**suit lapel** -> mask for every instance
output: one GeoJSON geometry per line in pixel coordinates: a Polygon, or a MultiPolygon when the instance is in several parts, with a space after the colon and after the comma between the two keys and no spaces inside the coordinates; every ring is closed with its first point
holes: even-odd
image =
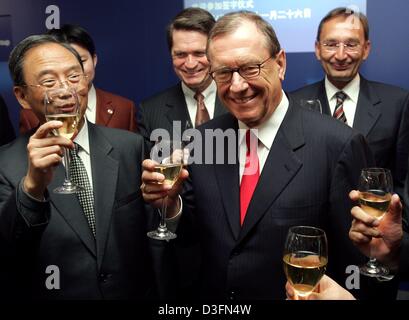
{"type": "Polygon", "coordinates": [[[325,80],[324,80],[320,82],[319,81],[317,96],[321,103],[322,109],[323,114],[326,114],[332,116],[329,104],[328,99],[326,92],[325,85],[325,80]]]}
{"type": "Polygon", "coordinates": [[[219,98],[216,93],[215,105],[214,116],[214,118],[223,114],[227,112],[227,110],[224,106],[219,99],[219,98]]]}
{"type": "Polygon", "coordinates": [[[116,191],[117,180],[118,176],[118,161],[109,156],[110,151],[111,153],[112,148],[111,144],[106,140],[102,134],[97,134],[98,128],[89,123],[89,134],[93,184],[95,198],[96,233],[97,247],[97,255],[98,267],[100,267],[102,262],[108,236],[116,191]]]}
{"type": "Polygon", "coordinates": [[[96,249],[95,240],[89,227],[85,216],[77,198],[76,194],[57,194],[53,192],[54,188],[61,186],[64,180],[65,172],[65,167],[61,164],[56,168],[54,177],[48,188],[50,199],[54,207],[71,227],[91,253],[96,257],[96,249]]]}
{"type": "Polygon", "coordinates": [[[112,101],[106,98],[106,97],[101,90],[97,89],[96,90],[96,124],[107,126],[115,112],[116,107],[112,103],[112,101]]]}
{"type": "Polygon", "coordinates": [[[181,128],[182,132],[185,130],[193,127],[188,111],[184,95],[180,83],[176,87],[172,94],[170,94],[169,99],[166,104],[168,108],[166,114],[167,120],[168,118],[170,124],[170,128],[173,128],[174,121],[181,121],[181,128]]]}
{"type": "Polygon", "coordinates": [[[353,128],[359,131],[366,137],[374,126],[378,119],[381,113],[380,110],[380,99],[376,92],[371,89],[366,79],[361,76],[360,85],[360,90],[354,119],[353,128]]]}
{"type": "MultiPolygon", "coordinates": [[[[216,177],[222,199],[224,209],[226,213],[227,219],[234,237],[237,240],[241,229],[239,215],[240,209],[239,205],[240,201],[239,190],[239,169],[238,160],[237,156],[234,164],[228,164],[228,148],[224,148],[224,158],[225,160],[223,164],[218,164],[214,165],[216,177]]],[[[238,126],[237,120],[230,116],[229,119],[229,124],[224,128],[220,128],[224,130],[233,128],[237,134],[238,126]]],[[[237,141],[238,135],[236,134],[235,146],[237,147],[237,141]]]]}
{"type": "Polygon", "coordinates": [[[243,239],[266,213],[276,199],[289,183],[301,167],[302,163],[295,154],[294,151],[304,145],[304,138],[302,130],[302,115],[300,109],[293,107],[291,101],[289,109],[277,134],[271,148],[252,198],[239,236],[239,242],[243,239]]]}

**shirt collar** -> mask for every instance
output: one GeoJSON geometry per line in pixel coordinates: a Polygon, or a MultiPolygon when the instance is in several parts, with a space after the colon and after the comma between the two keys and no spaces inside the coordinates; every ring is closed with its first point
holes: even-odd
{"type": "Polygon", "coordinates": [[[348,97],[350,99],[355,103],[357,103],[359,94],[360,84],[360,77],[358,72],[357,74],[353,80],[352,80],[341,90],[337,88],[329,81],[327,75],[325,78],[325,85],[327,96],[329,100],[334,99],[336,99],[335,94],[339,91],[343,91],[348,97]]]}
{"type": "Polygon", "coordinates": [[[78,144],[81,148],[81,150],[85,151],[89,156],[90,152],[89,141],[88,124],[88,121],[87,121],[84,116],[84,123],[81,129],[76,137],[75,136],[74,142],[78,144]]]}
{"type": "Polygon", "coordinates": [[[93,83],[90,89],[89,88],[88,97],[88,102],[87,109],[92,112],[96,109],[96,91],[94,86],[93,83]]]}
{"type": "MultiPolygon", "coordinates": [[[[214,81],[212,79],[212,81],[208,87],[203,91],[201,92],[203,95],[205,100],[209,95],[216,93],[217,87],[214,81]]],[[[194,99],[194,95],[197,93],[191,89],[182,81],[182,90],[185,96],[187,96],[192,99],[194,99]]]]}
{"type": "MultiPolygon", "coordinates": [[[[268,120],[261,124],[257,129],[259,130],[255,133],[261,143],[269,150],[274,142],[275,137],[288,109],[289,105],[289,101],[283,90],[282,90],[282,99],[276,109],[273,113],[268,120]]],[[[239,141],[241,144],[245,136],[246,131],[249,129],[248,126],[239,120],[238,121],[239,129],[243,129],[239,131],[239,141]]]]}

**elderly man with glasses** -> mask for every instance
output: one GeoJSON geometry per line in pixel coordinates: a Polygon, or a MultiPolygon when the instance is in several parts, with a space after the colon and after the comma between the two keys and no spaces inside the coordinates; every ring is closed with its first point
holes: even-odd
{"type": "Polygon", "coordinates": [[[203,155],[181,172],[179,183],[171,188],[164,184],[156,184],[165,177],[154,172],[154,163],[148,159],[143,162],[143,198],[157,208],[164,195],[168,193],[169,217],[178,222],[176,232],[181,241],[197,241],[200,245],[202,266],[197,285],[197,299],[264,300],[285,299],[283,261],[283,251],[288,228],[295,225],[307,225],[319,227],[326,231],[329,245],[328,273],[343,284],[346,279],[345,271],[348,265],[360,263],[364,258],[348,239],[351,203],[348,197],[348,192],[356,186],[361,169],[374,164],[363,136],[336,120],[301,108],[285,95],[282,88],[286,67],[286,56],[271,26],[259,16],[250,12],[236,12],[220,17],[209,35],[207,53],[211,66],[210,74],[216,82],[219,98],[230,112],[212,120],[200,127],[201,139],[194,140],[192,153],[203,155]],[[221,136],[222,140],[231,142],[221,148],[213,142],[221,136]],[[179,186],[185,181],[183,191],[179,186]]]}
{"type": "MultiPolygon", "coordinates": [[[[21,135],[13,142],[0,150],[0,245],[11,258],[1,260],[8,270],[7,279],[13,278],[12,283],[18,299],[148,299],[153,297],[154,277],[146,232],[150,227],[147,220],[155,216],[146,214],[139,187],[141,172],[140,162],[144,159],[143,138],[132,132],[95,125],[85,119],[84,114],[87,106],[88,84],[79,55],[72,47],[48,35],[35,35],[22,40],[13,50],[10,56],[9,67],[14,84],[14,93],[21,106],[32,108],[41,125],[34,133],[21,135]],[[72,140],[52,134],[63,125],[60,121],[46,121],[44,114],[44,103],[46,90],[61,87],[76,88],[81,110],[78,119],[78,132],[72,140]],[[62,148],[69,148],[71,155],[70,165],[71,179],[82,189],[74,194],[57,194],[52,191],[63,182],[62,148]]],[[[7,298],[14,298],[10,293],[7,298]]]]}
{"type": "Polygon", "coordinates": [[[318,28],[315,50],[316,57],[320,61],[325,74],[325,79],[298,89],[290,94],[296,101],[318,99],[322,106],[323,113],[334,117],[362,133],[365,137],[375,158],[377,166],[390,169],[394,180],[394,191],[402,195],[407,169],[409,150],[409,92],[397,87],[368,80],[358,73],[361,65],[369,56],[371,45],[369,38],[369,27],[367,17],[363,14],[347,8],[337,8],[330,11],[321,21],[318,28]]]}

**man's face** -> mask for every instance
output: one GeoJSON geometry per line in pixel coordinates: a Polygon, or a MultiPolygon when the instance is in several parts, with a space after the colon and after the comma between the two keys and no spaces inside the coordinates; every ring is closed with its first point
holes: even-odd
{"type": "MultiPolygon", "coordinates": [[[[217,83],[218,93],[221,100],[231,113],[238,119],[251,128],[260,126],[263,123],[270,117],[282,99],[282,89],[281,82],[284,78],[286,65],[286,59],[284,51],[280,51],[277,56],[265,62],[261,67],[259,76],[248,80],[244,79],[237,71],[233,73],[231,81],[226,83],[217,83]]],[[[270,57],[270,52],[267,48],[265,36],[260,33],[254,23],[246,21],[233,33],[218,36],[211,41],[208,52],[211,63],[211,71],[223,68],[237,68],[252,64],[258,64],[270,57]]]]}
{"type": "Polygon", "coordinates": [[[172,34],[173,40],[173,44],[171,52],[174,70],[179,79],[185,83],[188,87],[194,91],[202,91],[208,87],[212,80],[208,73],[209,71],[209,64],[206,55],[207,36],[197,31],[174,30],[172,34]]]}
{"type": "MultiPolygon", "coordinates": [[[[31,108],[37,116],[42,124],[45,120],[44,113],[44,99],[47,88],[43,86],[35,86],[46,82],[44,81],[55,79],[64,83],[61,86],[70,86],[66,81],[72,74],[82,74],[83,71],[79,62],[74,55],[74,54],[62,46],[55,43],[45,43],[28,50],[25,55],[23,66],[23,76],[25,83],[29,86],[18,86],[14,87],[14,92],[20,104],[25,108],[31,108]]],[[[81,118],[87,108],[88,81],[83,78],[80,82],[75,85],[80,103],[81,107],[81,118]]]]}
{"type": "Polygon", "coordinates": [[[352,17],[347,18],[343,17],[335,17],[324,23],[320,36],[320,43],[316,42],[315,49],[317,59],[321,61],[322,66],[330,82],[340,89],[344,87],[356,76],[363,61],[367,59],[370,51],[370,42],[365,40],[364,31],[361,23],[357,17],[352,20],[352,17]],[[341,44],[334,52],[329,51],[322,43],[341,43],[346,44],[358,44],[352,53],[341,44]]]}
{"type": "Polygon", "coordinates": [[[91,86],[95,76],[95,69],[97,61],[97,57],[94,53],[94,56],[91,56],[90,52],[86,49],[78,44],[72,43],[71,46],[77,51],[81,58],[82,64],[83,62],[84,72],[87,76],[90,86],[91,86]]]}

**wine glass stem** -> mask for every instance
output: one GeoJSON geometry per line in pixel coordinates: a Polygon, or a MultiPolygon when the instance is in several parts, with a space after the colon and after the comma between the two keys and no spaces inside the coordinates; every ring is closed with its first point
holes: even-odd
{"type": "Polygon", "coordinates": [[[166,222],[167,208],[167,202],[168,196],[166,196],[163,198],[161,214],[160,224],[159,228],[166,232],[167,229],[166,222]]]}
{"type": "Polygon", "coordinates": [[[370,257],[368,263],[367,261],[368,266],[370,266],[372,268],[377,268],[378,264],[376,258],[374,258],[370,257]]]}
{"type": "Polygon", "coordinates": [[[63,158],[65,170],[65,179],[64,183],[70,183],[70,176],[69,172],[70,160],[69,156],[70,157],[69,151],[68,149],[64,147],[63,150],[64,150],[64,154],[63,158]]]}

